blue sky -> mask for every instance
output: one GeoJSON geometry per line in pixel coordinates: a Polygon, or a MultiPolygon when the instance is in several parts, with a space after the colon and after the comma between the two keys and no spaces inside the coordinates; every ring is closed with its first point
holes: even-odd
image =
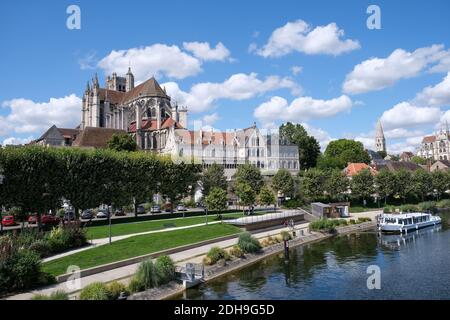
{"type": "Polygon", "coordinates": [[[74,1],[0,1],[0,72],[0,143],[19,143],[38,136],[53,123],[62,126],[76,126],[80,121],[79,105],[86,83],[97,71],[102,85],[105,76],[114,70],[123,74],[130,63],[138,82],[153,74],[179,104],[187,104],[190,120],[203,119],[206,125],[222,130],[249,126],[255,121],[262,127],[274,127],[286,121],[302,123],[320,140],[323,147],[332,139],[345,137],[358,139],[372,148],[375,122],[381,117],[386,132],[389,152],[414,150],[423,135],[432,133],[450,117],[450,82],[449,19],[450,3],[446,1],[323,1],[174,1],[169,3],[161,1],[74,1]],[[66,8],[73,3],[81,8],[81,30],[68,30],[66,8]],[[366,9],[372,3],[381,8],[381,30],[368,30],[366,9]]]}

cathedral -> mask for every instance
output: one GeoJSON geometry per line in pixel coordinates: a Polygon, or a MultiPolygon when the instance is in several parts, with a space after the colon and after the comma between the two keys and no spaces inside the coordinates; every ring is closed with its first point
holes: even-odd
{"type": "Polygon", "coordinates": [[[439,132],[435,133],[434,135],[426,136],[422,139],[422,143],[418,150],[417,155],[426,159],[437,160],[450,160],[450,134],[449,129],[447,124],[445,128],[441,128],[439,132]]]}
{"type": "Polygon", "coordinates": [[[375,143],[375,147],[377,152],[382,152],[387,153],[385,136],[384,135],[383,129],[380,121],[377,122],[376,130],[375,143]]]}
{"type": "Polygon", "coordinates": [[[97,74],[91,84],[88,82],[83,98],[81,122],[80,129],[103,128],[122,130],[132,136],[140,149],[153,152],[191,159],[207,167],[213,163],[223,164],[226,176],[230,178],[240,164],[250,163],[261,169],[262,173],[272,174],[282,167],[297,175],[299,168],[298,147],[280,138],[278,133],[267,133],[260,130],[254,125],[244,129],[236,129],[225,132],[219,132],[212,130],[204,130],[200,127],[196,130],[188,130],[187,117],[187,107],[180,107],[172,102],[166,92],[153,77],[135,87],[133,74],[130,67],[127,73],[123,78],[114,73],[107,77],[105,88],[100,87],[97,74]]]}

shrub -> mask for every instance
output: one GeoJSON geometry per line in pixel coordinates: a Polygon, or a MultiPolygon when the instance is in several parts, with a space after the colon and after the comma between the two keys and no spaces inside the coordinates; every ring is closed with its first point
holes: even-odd
{"type": "Polygon", "coordinates": [[[244,252],[240,249],[238,245],[232,245],[234,246],[230,249],[229,253],[233,256],[238,258],[242,258],[244,256],[244,252]]]}
{"type": "Polygon", "coordinates": [[[131,293],[134,293],[139,292],[145,290],[145,287],[141,281],[135,277],[133,277],[128,285],[128,288],[131,293]]]}
{"type": "Polygon", "coordinates": [[[245,253],[255,253],[261,250],[261,245],[257,239],[253,237],[250,233],[246,232],[245,232],[239,235],[238,244],[237,244],[241,250],[245,253]]]}
{"type": "Polygon", "coordinates": [[[36,252],[41,258],[43,258],[49,256],[52,252],[52,247],[48,240],[41,239],[39,240],[37,240],[31,244],[30,243],[29,250],[36,252]]]}
{"type": "Polygon", "coordinates": [[[90,284],[81,290],[80,295],[80,300],[109,300],[110,298],[110,294],[108,288],[105,283],[99,282],[95,282],[90,284]]]}
{"type": "Polygon", "coordinates": [[[450,208],[450,199],[446,199],[442,200],[438,202],[437,201],[436,207],[439,208],[450,208]]]}
{"type": "Polygon", "coordinates": [[[422,202],[417,205],[420,211],[428,211],[435,212],[437,207],[436,205],[437,205],[435,201],[425,201],[427,202],[422,202]]]}
{"type": "Polygon", "coordinates": [[[107,286],[109,297],[112,300],[117,300],[120,296],[120,295],[123,291],[125,295],[129,295],[130,292],[129,291],[127,287],[123,284],[117,281],[114,281],[107,285],[107,286]]]}
{"type": "Polygon", "coordinates": [[[227,260],[231,259],[230,258],[227,252],[223,249],[219,247],[212,247],[208,252],[204,260],[204,263],[208,265],[212,265],[217,263],[218,261],[222,259],[227,260]]]}
{"type": "Polygon", "coordinates": [[[354,219],[351,219],[350,218],[349,223],[353,225],[357,223],[356,222],[354,219]]]}
{"type": "Polygon", "coordinates": [[[383,213],[392,213],[393,211],[393,207],[389,206],[387,206],[383,208],[383,213]]]}
{"type": "Polygon", "coordinates": [[[289,209],[292,209],[300,207],[302,205],[302,201],[299,199],[291,199],[284,202],[283,202],[282,206],[289,209]]]}
{"type": "Polygon", "coordinates": [[[141,286],[144,290],[146,289],[153,288],[155,283],[157,279],[156,278],[157,276],[155,270],[154,265],[151,259],[142,262],[139,266],[136,274],[135,275],[135,279],[140,282],[140,288],[141,286]]]}
{"type": "Polygon", "coordinates": [[[291,234],[287,231],[282,231],[280,234],[283,240],[291,240],[292,238],[291,234]]]}
{"type": "Polygon", "coordinates": [[[31,300],[69,300],[69,296],[65,291],[61,290],[56,290],[50,294],[50,296],[43,294],[37,294],[32,297],[31,300]]]}
{"type": "Polygon", "coordinates": [[[400,211],[403,212],[414,212],[418,211],[418,210],[417,206],[409,204],[405,204],[405,205],[400,206],[400,211]]]}
{"type": "Polygon", "coordinates": [[[371,221],[371,219],[367,217],[359,217],[357,220],[358,223],[362,223],[371,221]]]}
{"type": "Polygon", "coordinates": [[[175,265],[173,261],[170,257],[166,255],[162,255],[157,258],[154,267],[156,271],[157,276],[157,280],[155,284],[155,286],[167,283],[171,281],[175,278],[175,265]]]}

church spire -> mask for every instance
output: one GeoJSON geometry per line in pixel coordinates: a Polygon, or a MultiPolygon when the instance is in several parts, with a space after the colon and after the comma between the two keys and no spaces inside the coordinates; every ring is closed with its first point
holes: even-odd
{"type": "Polygon", "coordinates": [[[376,126],[376,132],[375,141],[376,151],[379,152],[386,152],[386,143],[384,134],[381,122],[379,119],[376,126]]]}

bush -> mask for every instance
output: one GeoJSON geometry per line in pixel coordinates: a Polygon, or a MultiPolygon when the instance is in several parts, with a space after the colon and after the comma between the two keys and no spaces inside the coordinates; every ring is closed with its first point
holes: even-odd
{"type": "Polygon", "coordinates": [[[129,291],[127,287],[123,284],[117,281],[114,281],[107,285],[107,286],[109,298],[112,300],[117,300],[120,296],[123,291],[124,293],[124,294],[128,296],[130,292],[129,291]]]}
{"type": "Polygon", "coordinates": [[[445,200],[440,200],[442,201],[437,202],[436,207],[441,209],[446,208],[450,208],[450,199],[443,199],[445,200]]]}
{"type": "Polygon", "coordinates": [[[48,240],[41,239],[39,240],[37,240],[31,244],[30,243],[29,250],[36,252],[41,258],[43,258],[49,256],[52,252],[52,247],[48,240]]]}
{"type": "Polygon", "coordinates": [[[80,300],[110,300],[110,294],[108,288],[105,283],[99,282],[95,282],[90,284],[81,290],[80,295],[80,300]]]}
{"type": "Polygon", "coordinates": [[[427,202],[422,202],[417,205],[420,211],[428,211],[435,212],[437,207],[436,205],[437,205],[435,201],[425,201],[427,202]]]}
{"type": "Polygon", "coordinates": [[[50,296],[43,294],[37,294],[32,297],[31,300],[69,300],[69,296],[65,291],[61,290],[56,290],[50,294],[50,296]]]}
{"type": "Polygon", "coordinates": [[[212,265],[217,263],[218,261],[222,259],[225,260],[229,260],[230,258],[227,252],[223,249],[219,247],[212,247],[208,252],[204,260],[204,263],[208,265],[212,265]]]}
{"type": "Polygon", "coordinates": [[[299,207],[303,204],[301,200],[299,199],[291,199],[282,203],[282,207],[284,207],[290,209],[294,209],[299,207]]]}
{"type": "Polygon", "coordinates": [[[250,233],[246,232],[245,232],[239,235],[238,244],[237,244],[240,249],[245,253],[255,253],[261,250],[261,245],[257,239],[253,237],[250,233]]]}
{"type": "Polygon", "coordinates": [[[156,278],[157,276],[155,270],[154,265],[151,259],[142,262],[139,266],[137,272],[134,277],[134,278],[141,284],[136,286],[139,287],[143,289],[144,290],[151,288],[153,288],[155,283],[157,279],[156,278]]]}
{"type": "Polygon", "coordinates": [[[145,287],[141,281],[135,277],[133,277],[128,285],[128,288],[131,293],[135,293],[137,292],[144,291],[145,289],[145,287]]]}
{"type": "Polygon", "coordinates": [[[418,210],[417,206],[409,204],[405,204],[405,205],[400,206],[400,211],[403,212],[417,212],[418,210]]]}
{"type": "Polygon", "coordinates": [[[280,234],[283,240],[291,240],[292,238],[291,234],[287,231],[282,231],[280,234]]]}
{"type": "Polygon", "coordinates": [[[162,255],[157,258],[154,267],[156,271],[157,275],[157,280],[155,284],[155,286],[167,283],[175,279],[175,265],[173,261],[170,257],[166,255],[162,255]]]}
{"type": "Polygon", "coordinates": [[[354,219],[351,219],[350,218],[349,223],[353,225],[357,223],[356,222],[354,219]]]}
{"type": "Polygon", "coordinates": [[[234,246],[230,249],[229,253],[233,256],[238,258],[242,258],[244,256],[244,252],[240,249],[238,245],[232,245],[234,246]]]}
{"type": "Polygon", "coordinates": [[[383,213],[392,213],[393,211],[393,207],[389,206],[387,206],[383,208],[383,213]]]}
{"type": "Polygon", "coordinates": [[[359,217],[357,220],[358,223],[362,223],[371,221],[371,219],[367,217],[359,217]]]}

